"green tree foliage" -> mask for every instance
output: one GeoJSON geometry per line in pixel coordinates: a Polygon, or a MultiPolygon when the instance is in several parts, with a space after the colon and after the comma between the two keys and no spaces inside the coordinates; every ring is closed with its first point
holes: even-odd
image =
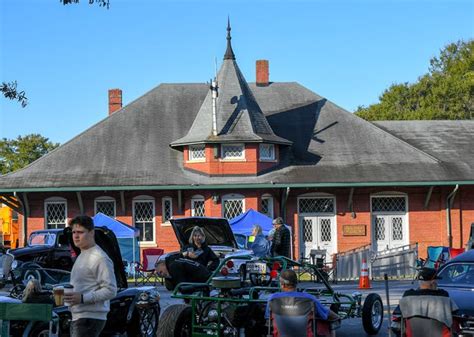
{"type": "MultiPolygon", "coordinates": [[[[106,7],[108,10],[109,8],[109,0],[88,0],[89,4],[97,3],[100,7],[106,7]]],[[[80,2],[80,0],[59,0],[65,5],[74,3],[75,4],[76,4],[80,2]]]]}
{"type": "Polygon", "coordinates": [[[379,98],[380,102],[367,107],[359,106],[355,113],[366,120],[423,120],[456,119],[474,119],[474,39],[467,42],[461,41],[450,44],[440,51],[440,55],[431,59],[429,73],[420,77],[416,83],[392,84],[379,98]]]}
{"type": "Polygon", "coordinates": [[[25,92],[23,91],[18,91],[17,88],[17,83],[15,80],[14,82],[10,82],[8,83],[4,82],[0,84],[0,90],[5,97],[12,100],[17,100],[21,103],[22,107],[26,107],[27,103],[28,103],[25,92]]]}
{"type": "Polygon", "coordinates": [[[15,171],[26,166],[59,146],[59,143],[50,142],[49,139],[37,134],[30,134],[25,136],[19,136],[15,139],[11,139],[4,138],[0,140],[0,174],[4,174],[15,171]]]}

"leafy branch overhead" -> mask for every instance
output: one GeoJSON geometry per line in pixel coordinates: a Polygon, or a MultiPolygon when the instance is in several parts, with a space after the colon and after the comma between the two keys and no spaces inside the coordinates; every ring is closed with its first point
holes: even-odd
{"type": "Polygon", "coordinates": [[[467,42],[459,41],[448,45],[440,51],[440,55],[432,58],[430,62],[429,72],[421,77],[414,84],[404,83],[391,85],[379,98],[379,102],[368,107],[360,106],[355,113],[366,120],[415,120],[474,119],[474,39],[467,42]]]}
{"type": "Polygon", "coordinates": [[[14,82],[10,82],[8,83],[4,82],[0,85],[0,89],[3,95],[7,98],[13,100],[17,100],[21,103],[22,107],[27,107],[25,106],[29,103],[28,102],[26,95],[24,91],[18,91],[17,88],[17,83],[15,80],[14,82]]]}
{"type": "MultiPolygon", "coordinates": [[[[106,7],[108,10],[110,5],[109,0],[88,0],[89,4],[94,4],[94,2],[98,4],[101,7],[106,7]]],[[[80,0],[60,0],[64,5],[71,4],[76,4],[80,2],[80,0]]]]}
{"type": "Polygon", "coordinates": [[[0,174],[4,174],[18,170],[28,165],[59,146],[59,143],[50,142],[49,139],[38,134],[30,134],[25,136],[19,136],[15,139],[8,139],[6,138],[0,139],[0,174]]]}

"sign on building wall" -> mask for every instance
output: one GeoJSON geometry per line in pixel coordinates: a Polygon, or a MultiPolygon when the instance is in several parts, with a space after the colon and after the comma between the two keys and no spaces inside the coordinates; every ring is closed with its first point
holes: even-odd
{"type": "Polygon", "coordinates": [[[356,224],[358,225],[343,225],[343,236],[366,236],[366,225],[360,224],[356,224]]]}

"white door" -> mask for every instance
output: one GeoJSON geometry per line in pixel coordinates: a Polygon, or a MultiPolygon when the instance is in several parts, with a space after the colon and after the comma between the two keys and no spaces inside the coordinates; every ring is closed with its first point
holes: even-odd
{"type": "Polygon", "coordinates": [[[405,216],[401,215],[373,215],[374,223],[373,221],[374,235],[374,248],[378,251],[394,248],[405,245],[406,240],[405,235],[405,216]]]}
{"type": "Polygon", "coordinates": [[[335,238],[336,232],[334,216],[300,216],[300,223],[302,242],[302,252],[305,257],[309,257],[311,250],[315,249],[322,250],[326,250],[326,262],[331,262],[331,255],[336,253],[335,238]]]}

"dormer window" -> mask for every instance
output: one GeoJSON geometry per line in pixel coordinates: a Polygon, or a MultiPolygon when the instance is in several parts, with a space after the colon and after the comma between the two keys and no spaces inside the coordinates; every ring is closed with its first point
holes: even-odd
{"type": "Polygon", "coordinates": [[[260,160],[263,161],[271,161],[275,160],[275,148],[274,144],[260,144],[259,147],[259,152],[260,160]]]}
{"type": "Polygon", "coordinates": [[[222,144],[221,149],[222,159],[225,160],[240,160],[245,159],[245,148],[244,144],[222,144]]]}
{"type": "Polygon", "coordinates": [[[204,144],[200,144],[198,145],[190,145],[189,148],[189,161],[205,161],[206,156],[205,153],[205,146],[204,144]]]}

